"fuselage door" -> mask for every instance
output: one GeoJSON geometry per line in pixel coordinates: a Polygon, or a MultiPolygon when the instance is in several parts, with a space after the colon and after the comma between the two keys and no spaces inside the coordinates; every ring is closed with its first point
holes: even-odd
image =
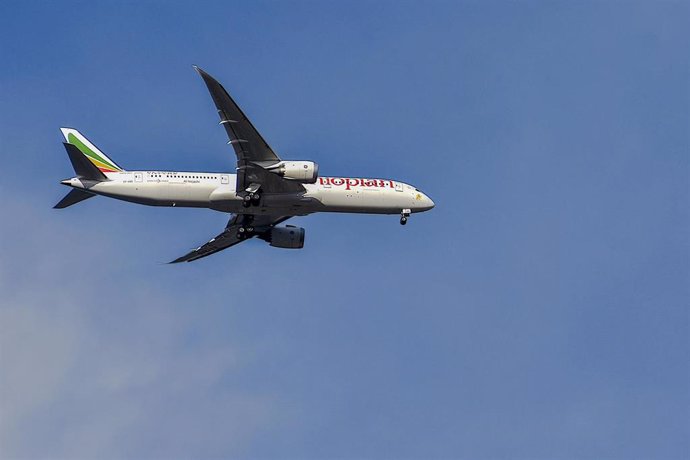
{"type": "Polygon", "coordinates": [[[221,184],[229,184],[229,176],[225,174],[221,175],[221,184]]]}
{"type": "Polygon", "coordinates": [[[395,184],[395,188],[396,192],[402,192],[403,190],[403,184],[396,182],[395,184]]]}
{"type": "Polygon", "coordinates": [[[137,182],[142,182],[143,180],[143,173],[139,172],[135,172],[134,175],[134,181],[137,182]]]}

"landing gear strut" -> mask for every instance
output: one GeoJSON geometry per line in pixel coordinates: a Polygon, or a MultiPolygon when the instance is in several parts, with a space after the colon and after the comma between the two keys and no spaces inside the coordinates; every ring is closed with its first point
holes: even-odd
{"type": "Polygon", "coordinates": [[[411,214],[411,210],[409,209],[404,209],[401,211],[400,224],[402,225],[406,225],[408,218],[410,215],[411,214]]]}

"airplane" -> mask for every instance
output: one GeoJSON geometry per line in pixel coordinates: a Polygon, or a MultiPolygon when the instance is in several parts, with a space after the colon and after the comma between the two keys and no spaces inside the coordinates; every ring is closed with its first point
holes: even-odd
{"type": "Polygon", "coordinates": [[[60,181],[72,189],[54,208],[62,209],[98,195],[150,206],[206,208],[232,214],[225,229],[213,239],[169,263],[191,262],[223,250],[254,237],[264,240],[273,247],[299,249],[304,246],[305,229],[293,225],[278,226],[292,217],[324,212],[382,214],[400,214],[400,224],[405,225],[411,214],[430,210],[436,205],[428,196],[414,186],[395,180],[387,179],[336,177],[320,177],[318,165],[311,161],[282,161],[218,81],[198,67],[193,66],[207,86],[231,145],[237,157],[236,173],[143,170],[133,171],[123,169],[74,128],[61,128],[67,153],[77,176],[60,181]]]}

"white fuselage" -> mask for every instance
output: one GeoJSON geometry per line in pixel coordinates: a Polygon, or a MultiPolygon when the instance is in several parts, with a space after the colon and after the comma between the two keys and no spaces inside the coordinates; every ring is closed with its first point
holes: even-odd
{"type": "Polygon", "coordinates": [[[384,214],[398,214],[405,210],[412,213],[430,210],[434,205],[433,201],[422,192],[410,185],[393,180],[331,177],[321,177],[313,184],[303,184],[307,192],[296,194],[278,194],[262,193],[260,205],[246,208],[242,206],[242,197],[236,194],[236,174],[220,173],[154,171],[124,171],[107,173],[108,181],[94,183],[84,183],[78,178],[68,179],[64,184],[83,189],[96,194],[145,205],[208,208],[224,212],[252,214],[304,215],[316,212],[338,212],[384,214]]]}

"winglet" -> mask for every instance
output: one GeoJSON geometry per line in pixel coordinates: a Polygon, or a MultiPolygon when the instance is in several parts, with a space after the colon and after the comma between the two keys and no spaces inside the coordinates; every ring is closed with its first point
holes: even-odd
{"type": "Polygon", "coordinates": [[[192,65],[193,69],[200,75],[207,74],[205,71],[198,66],[196,65],[192,65]]]}

